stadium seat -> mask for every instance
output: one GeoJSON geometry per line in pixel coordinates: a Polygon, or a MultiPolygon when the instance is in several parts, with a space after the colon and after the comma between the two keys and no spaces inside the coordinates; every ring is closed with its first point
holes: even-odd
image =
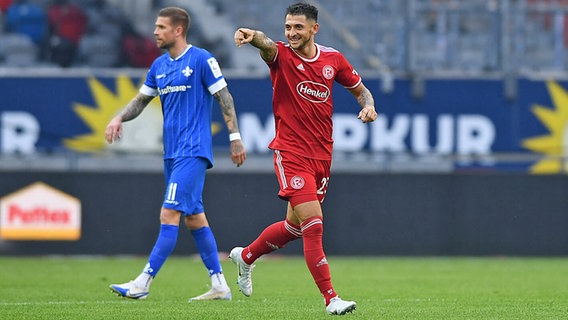
{"type": "Polygon", "coordinates": [[[25,1],[18,1],[9,6],[5,16],[6,31],[11,32],[25,34],[36,44],[40,44],[45,39],[48,30],[47,25],[47,17],[44,9],[40,6],[34,3],[25,1]]]}
{"type": "Polygon", "coordinates": [[[30,38],[26,35],[14,33],[8,33],[6,34],[0,34],[0,54],[3,58],[3,65],[10,67],[27,67],[35,65],[38,59],[38,50],[30,38]]]}
{"type": "Polygon", "coordinates": [[[119,63],[119,53],[117,50],[118,44],[111,42],[104,34],[89,34],[81,38],[79,45],[79,57],[81,64],[92,67],[116,67],[119,63]]]}
{"type": "Polygon", "coordinates": [[[87,17],[82,8],[78,5],[66,0],[56,0],[47,8],[47,13],[49,25],[53,33],[56,35],[69,40],[76,44],[77,44],[85,32],[87,21],[87,17]]]}

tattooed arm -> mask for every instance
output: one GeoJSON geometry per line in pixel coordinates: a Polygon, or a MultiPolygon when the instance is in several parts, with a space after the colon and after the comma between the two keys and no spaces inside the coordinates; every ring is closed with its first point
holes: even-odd
{"type": "MultiPolygon", "coordinates": [[[[232,95],[230,93],[227,87],[223,88],[214,94],[215,99],[219,102],[222,111],[223,117],[227,127],[229,134],[235,134],[239,133],[238,123],[232,95]]],[[[243,144],[240,138],[235,140],[231,141],[230,149],[232,161],[239,167],[243,164],[246,158],[246,152],[243,144]]]]}
{"type": "Polygon", "coordinates": [[[356,98],[358,102],[362,109],[359,113],[358,117],[363,123],[375,121],[378,115],[375,110],[375,106],[374,99],[370,91],[365,86],[362,82],[356,87],[349,90],[356,98]]]}
{"type": "Polygon", "coordinates": [[[229,91],[227,87],[224,88],[215,93],[214,96],[219,103],[221,107],[222,114],[227,127],[229,133],[237,133],[239,132],[236,114],[234,106],[233,98],[229,91]]]}
{"type": "Polygon", "coordinates": [[[122,134],[122,123],[133,119],[140,115],[144,109],[154,97],[145,95],[139,92],[127,105],[127,106],[118,113],[109,123],[106,128],[105,133],[105,137],[106,141],[110,144],[115,141],[119,140],[122,134]]]}
{"type": "Polygon", "coordinates": [[[259,49],[262,59],[266,61],[272,61],[277,53],[277,48],[275,42],[269,38],[261,31],[244,28],[240,28],[235,31],[234,38],[236,44],[239,48],[244,44],[249,43],[253,46],[259,49]]]}

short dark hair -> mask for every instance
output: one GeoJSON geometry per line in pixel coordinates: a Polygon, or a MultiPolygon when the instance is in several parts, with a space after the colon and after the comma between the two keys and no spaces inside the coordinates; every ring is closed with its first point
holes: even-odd
{"type": "Polygon", "coordinates": [[[318,16],[318,9],[314,6],[308,3],[303,2],[299,2],[289,6],[286,11],[286,15],[305,15],[307,19],[311,19],[317,22],[318,16]]]}
{"type": "Polygon", "coordinates": [[[183,34],[186,35],[189,29],[190,23],[190,17],[187,11],[181,8],[177,7],[167,7],[160,10],[158,14],[159,17],[165,17],[170,18],[171,22],[175,26],[181,25],[183,29],[183,34]]]}

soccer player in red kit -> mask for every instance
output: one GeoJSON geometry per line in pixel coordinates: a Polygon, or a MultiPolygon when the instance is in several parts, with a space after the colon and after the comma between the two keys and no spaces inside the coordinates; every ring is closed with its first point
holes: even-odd
{"type": "Polygon", "coordinates": [[[354,310],[357,303],[340,299],[332,285],[329,266],[322,246],[323,216],[321,205],[324,199],[329,181],[332,156],[332,115],[333,111],[332,90],[334,81],[338,82],[353,94],[361,108],[358,117],[364,123],[373,121],[377,118],[372,95],[363,83],[359,75],[339,51],[315,43],[314,36],[318,31],[317,8],[307,3],[296,3],[287,7],[285,19],[285,33],[288,43],[274,42],[261,31],[241,28],[235,31],[234,39],[238,47],[247,43],[259,49],[261,57],[269,67],[273,90],[273,107],[276,135],[269,145],[274,152],[274,165],[280,186],[279,197],[288,202],[286,218],[269,226],[247,247],[235,247],[229,256],[237,265],[239,273],[237,282],[242,293],[247,296],[252,295],[252,272],[254,261],[263,255],[283,247],[290,241],[303,238],[305,262],[325,300],[327,313],[343,315],[354,310]]]}

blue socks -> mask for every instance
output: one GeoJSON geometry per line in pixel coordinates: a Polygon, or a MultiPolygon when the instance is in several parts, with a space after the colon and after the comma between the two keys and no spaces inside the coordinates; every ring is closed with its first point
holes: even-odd
{"type": "Polygon", "coordinates": [[[210,276],[218,273],[222,272],[221,266],[219,260],[216,241],[214,236],[210,228],[206,226],[196,230],[192,230],[191,233],[194,239],[203,262],[208,270],[210,276]]]}
{"type": "MultiPolygon", "coordinates": [[[[144,273],[149,274],[154,278],[176,246],[179,228],[179,226],[162,224],[158,238],[148,259],[148,263],[144,269],[144,273]]],[[[214,235],[209,227],[203,227],[199,229],[190,231],[193,237],[203,262],[208,271],[210,276],[222,272],[218,254],[216,241],[214,235]]]]}
{"type": "Polygon", "coordinates": [[[151,253],[149,257],[148,263],[143,271],[153,277],[155,277],[158,272],[167,259],[174,249],[176,245],[178,234],[179,227],[174,225],[170,225],[162,224],[158,238],[151,253]]]}

